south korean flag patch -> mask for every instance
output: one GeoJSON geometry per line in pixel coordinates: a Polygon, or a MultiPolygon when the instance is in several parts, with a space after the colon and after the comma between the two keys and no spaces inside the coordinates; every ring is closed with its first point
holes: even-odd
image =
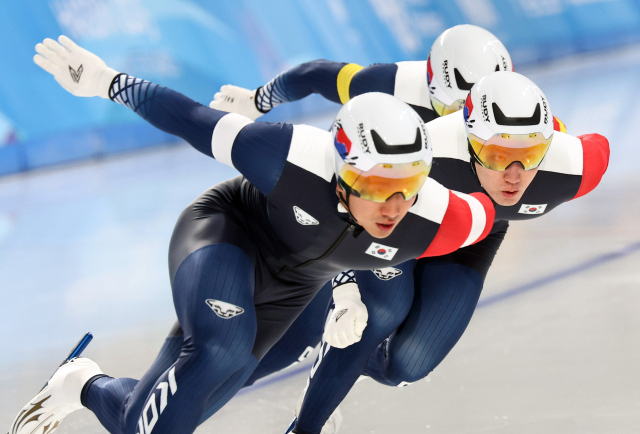
{"type": "Polygon", "coordinates": [[[523,204],[519,210],[518,212],[522,214],[541,214],[545,211],[547,204],[535,205],[533,205],[523,204]]]}
{"type": "Polygon", "coordinates": [[[302,225],[319,225],[319,221],[306,212],[300,208],[296,206],[293,206],[295,217],[298,223],[302,225]]]}
{"type": "Polygon", "coordinates": [[[385,268],[372,270],[372,271],[380,280],[384,280],[385,281],[390,280],[402,274],[402,270],[391,267],[387,267],[385,268]]]}
{"type": "Polygon", "coordinates": [[[387,246],[373,242],[367,249],[365,253],[378,258],[388,260],[392,260],[398,250],[397,248],[387,246]]]}

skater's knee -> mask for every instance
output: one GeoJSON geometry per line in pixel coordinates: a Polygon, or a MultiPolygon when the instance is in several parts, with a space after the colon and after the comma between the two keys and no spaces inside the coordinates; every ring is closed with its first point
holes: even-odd
{"type": "Polygon", "coordinates": [[[386,301],[380,302],[381,301],[364,300],[365,304],[367,308],[368,316],[367,328],[365,329],[365,333],[376,336],[379,343],[386,338],[398,328],[407,316],[411,308],[412,302],[412,296],[399,296],[390,302],[386,301]]]}
{"type": "Polygon", "coordinates": [[[211,366],[216,366],[221,368],[228,365],[231,366],[237,365],[239,360],[244,361],[251,357],[251,350],[253,341],[248,339],[240,339],[230,342],[228,341],[222,342],[213,339],[200,342],[194,345],[194,355],[207,363],[211,363],[211,366]]]}
{"type": "Polygon", "coordinates": [[[368,317],[367,326],[364,331],[363,339],[371,339],[375,341],[376,345],[391,335],[399,326],[407,315],[409,310],[410,304],[408,304],[406,309],[396,310],[391,311],[382,306],[367,306],[368,312],[368,317]]]}
{"type": "Polygon", "coordinates": [[[392,365],[387,374],[391,383],[400,386],[411,384],[424,378],[435,368],[429,364],[411,367],[405,364],[401,365],[392,365]]]}

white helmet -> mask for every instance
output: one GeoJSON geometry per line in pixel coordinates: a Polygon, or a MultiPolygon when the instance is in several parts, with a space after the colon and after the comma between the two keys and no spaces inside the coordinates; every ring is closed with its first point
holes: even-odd
{"type": "Polygon", "coordinates": [[[554,122],[549,104],[543,92],[532,81],[520,74],[513,72],[495,72],[483,78],[474,85],[466,100],[464,108],[464,117],[471,156],[484,167],[494,170],[504,170],[514,162],[519,162],[526,170],[538,167],[547,152],[554,133],[554,122]]]}
{"type": "Polygon", "coordinates": [[[427,64],[427,79],[430,91],[431,103],[434,110],[438,115],[443,116],[462,109],[467,95],[473,85],[483,77],[493,72],[500,71],[513,71],[513,66],[509,53],[502,43],[490,32],[480,27],[472,25],[458,25],[447,30],[438,37],[432,46],[427,64]]]}
{"type": "Polygon", "coordinates": [[[339,185],[350,194],[375,202],[383,202],[396,193],[402,193],[406,200],[416,195],[429,174],[433,156],[431,145],[422,119],[409,105],[388,94],[374,92],[360,95],[352,99],[341,108],[332,126],[332,132],[336,155],[336,175],[339,185]]]}

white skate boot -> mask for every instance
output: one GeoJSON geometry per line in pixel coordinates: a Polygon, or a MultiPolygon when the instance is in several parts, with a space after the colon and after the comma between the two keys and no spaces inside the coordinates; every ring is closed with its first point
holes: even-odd
{"type": "MultiPolygon", "coordinates": [[[[85,358],[74,357],[66,360],[56,371],[41,391],[23,407],[15,419],[10,429],[10,434],[50,434],[54,432],[64,418],[69,414],[83,407],[80,400],[82,388],[88,380],[96,375],[103,374],[95,362],[85,358]]],[[[71,354],[79,354],[83,348],[79,352],[77,346],[71,354]]]]}

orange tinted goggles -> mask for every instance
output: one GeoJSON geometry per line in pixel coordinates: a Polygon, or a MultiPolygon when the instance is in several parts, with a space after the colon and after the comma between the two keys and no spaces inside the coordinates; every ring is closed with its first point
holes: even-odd
{"type": "Polygon", "coordinates": [[[525,170],[533,169],[539,166],[547,152],[553,136],[551,136],[547,139],[540,133],[535,133],[531,134],[497,134],[485,141],[472,134],[468,134],[468,139],[475,156],[482,166],[490,170],[503,171],[514,162],[520,162],[525,170]]]}
{"type": "Polygon", "coordinates": [[[423,160],[411,163],[395,164],[378,164],[368,171],[364,172],[348,164],[344,165],[339,172],[339,176],[343,182],[353,190],[358,197],[372,202],[384,202],[397,193],[402,193],[406,201],[417,194],[427,178],[431,167],[423,160]]]}
{"type": "Polygon", "coordinates": [[[464,99],[455,100],[453,103],[448,105],[443,103],[436,98],[431,95],[431,100],[432,106],[436,112],[440,116],[444,116],[458,111],[463,109],[465,103],[464,99]]]}

